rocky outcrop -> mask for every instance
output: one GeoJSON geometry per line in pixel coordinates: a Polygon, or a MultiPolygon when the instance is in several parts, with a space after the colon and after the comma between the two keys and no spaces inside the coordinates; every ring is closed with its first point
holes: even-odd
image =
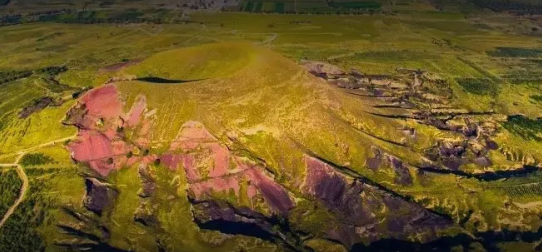
{"type": "Polygon", "coordinates": [[[177,139],[171,144],[169,152],[161,156],[160,160],[171,169],[176,169],[179,164],[183,165],[189,184],[189,193],[194,201],[202,201],[214,199],[221,193],[230,194],[237,200],[246,199],[249,203],[249,208],[254,209],[262,206],[267,213],[284,214],[294,205],[286,190],[271,177],[266,172],[263,166],[247,158],[235,155],[225,146],[219,143],[217,139],[209,133],[201,123],[192,121],[184,124],[177,139]],[[241,190],[241,185],[246,185],[245,190],[241,190]]]}
{"type": "Polygon", "coordinates": [[[23,119],[28,117],[34,113],[42,110],[54,103],[54,99],[50,97],[44,97],[37,100],[31,105],[26,107],[22,110],[21,110],[19,114],[19,118],[23,119]]]}
{"type": "Polygon", "coordinates": [[[139,162],[146,164],[154,161],[155,157],[151,155],[132,155],[136,152],[142,153],[144,149],[148,149],[149,142],[147,137],[149,128],[149,123],[144,114],[146,107],[145,97],[141,96],[137,98],[133,106],[128,113],[123,114],[123,105],[120,101],[117,88],[113,85],[104,85],[85,94],[75,106],[69,110],[64,124],[76,126],[79,130],[77,138],[68,147],[74,160],[85,164],[98,174],[105,177],[112,171],[139,162]],[[124,130],[133,130],[132,136],[129,143],[124,137],[124,130]]]}
{"type": "Polygon", "coordinates": [[[286,244],[292,243],[280,235],[281,229],[274,228],[278,225],[276,216],[286,216],[295,205],[288,192],[267,173],[263,165],[244,157],[235,155],[225,146],[219,143],[218,139],[211,135],[200,122],[190,121],[183,125],[177,139],[173,141],[168,152],[160,156],[161,163],[173,170],[178,169],[180,165],[184,169],[188,182],[188,195],[193,207],[194,219],[201,228],[217,230],[230,234],[241,234],[254,236],[269,240],[278,240],[286,244]]]}
{"type": "Polygon", "coordinates": [[[395,183],[402,185],[411,185],[413,181],[409,171],[402,161],[395,157],[390,155],[388,155],[388,159],[391,164],[392,167],[396,174],[395,183]]]}
{"type": "Polygon", "coordinates": [[[138,172],[142,183],[142,187],[138,194],[141,198],[147,198],[151,197],[154,192],[156,188],[156,184],[155,180],[148,169],[148,168],[149,167],[142,164],[139,167],[138,172]]]}
{"type": "Polygon", "coordinates": [[[326,231],[328,239],[336,240],[348,248],[359,242],[367,240],[374,241],[384,237],[407,240],[414,236],[418,237],[424,240],[430,240],[435,238],[435,232],[449,227],[454,224],[449,220],[433,213],[416,204],[403,199],[359,180],[351,178],[337,172],[329,165],[315,158],[306,156],[307,173],[302,190],[307,194],[324,204],[329,210],[335,213],[341,225],[326,231]]]}
{"type": "Polygon", "coordinates": [[[146,226],[158,226],[159,224],[158,218],[153,214],[153,210],[151,205],[147,203],[142,203],[136,210],[134,213],[134,221],[138,222],[146,226]]]}
{"type": "Polygon", "coordinates": [[[489,157],[490,152],[498,149],[498,144],[490,139],[495,135],[496,131],[495,121],[489,120],[476,120],[469,118],[454,119],[452,118],[442,123],[441,128],[459,133],[463,136],[458,139],[442,139],[436,144],[425,151],[425,156],[434,163],[430,165],[445,169],[456,171],[461,170],[461,166],[472,163],[479,167],[484,168],[492,166],[493,164],[489,157]]]}
{"type": "Polygon", "coordinates": [[[343,70],[336,66],[328,63],[316,61],[303,61],[300,63],[304,66],[307,71],[314,75],[325,79],[329,79],[336,78],[342,76],[343,76],[347,73],[343,71],[343,70]]]}
{"type": "Polygon", "coordinates": [[[83,202],[84,206],[89,210],[99,215],[101,215],[104,210],[117,198],[118,192],[107,184],[101,182],[95,178],[86,178],[85,181],[86,189],[86,193],[83,202]]]}
{"type": "MultiPolygon", "coordinates": [[[[332,85],[349,90],[345,92],[356,95],[370,103],[376,103],[372,107],[380,110],[376,112],[369,112],[373,115],[395,119],[412,119],[421,124],[425,124],[440,130],[458,133],[459,139],[442,139],[432,147],[426,149],[424,155],[430,161],[422,166],[452,171],[460,171],[464,165],[475,164],[479,169],[474,172],[482,172],[486,169],[491,169],[493,165],[490,152],[498,149],[498,144],[491,139],[495,136],[498,128],[497,117],[492,111],[484,112],[471,112],[465,109],[455,108],[451,105],[452,92],[447,82],[434,74],[417,69],[410,69],[398,68],[395,75],[372,75],[353,70],[347,73],[336,66],[319,62],[303,63],[306,69],[314,75],[325,79],[332,85]]],[[[406,186],[413,182],[407,169],[400,160],[392,156],[377,153],[372,157],[368,157],[366,165],[371,169],[376,170],[381,166],[386,164],[394,170],[397,176],[395,182],[406,186]]],[[[411,130],[405,132],[405,143],[417,141],[415,131],[411,130]]]]}
{"type": "Polygon", "coordinates": [[[203,202],[195,202],[193,203],[196,208],[194,211],[194,219],[199,226],[206,229],[217,230],[229,234],[239,234],[258,237],[267,240],[274,241],[278,235],[274,229],[273,231],[273,223],[271,223],[269,218],[262,214],[243,207],[237,208],[227,203],[216,201],[205,201],[203,202]]]}
{"type": "Polygon", "coordinates": [[[376,171],[385,167],[389,167],[394,171],[396,175],[395,179],[395,183],[402,185],[410,185],[413,183],[411,174],[409,170],[402,161],[398,158],[389,154],[385,153],[379,149],[373,146],[373,157],[367,158],[366,165],[370,170],[376,171]]]}

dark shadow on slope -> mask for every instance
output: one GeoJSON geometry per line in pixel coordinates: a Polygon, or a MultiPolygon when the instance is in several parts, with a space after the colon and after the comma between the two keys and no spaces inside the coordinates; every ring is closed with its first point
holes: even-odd
{"type": "Polygon", "coordinates": [[[290,225],[287,220],[282,217],[274,215],[270,217],[264,215],[259,212],[244,208],[237,208],[229,203],[214,201],[196,201],[188,197],[189,201],[193,207],[194,221],[199,228],[207,230],[213,230],[232,235],[242,235],[254,237],[274,243],[280,246],[284,251],[307,252],[311,252],[311,249],[302,245],[302,241],[299,234],[290,229],[290,225]]]}
{"type": "Polygon", "coordinates": [[[184,80],[176,79],[168,79],[157,77],[150,76],[148,77],[137,78],[136,80],[141,81],[152,83],[163,84],[180,84],[184,83],[200,81],[205,79],[184,80]]]}
{"type": "Polygon", "coordinates": [[[431,167],[418,167],[418,169],[424,172],[427,172],[441,174],[451,174],[467,178],[474,178],[481,181],[494,181],[503,179],[507,179],[515,177],[524,177],[540,171],[540,168],[533,166],[529,166],[527,165],[522,168],[514,170],[507,170],[490,172],[486,172],[478,174],[473,174],[461,171],[456,171],[447,169],[443,169],[431,167]]]}
{"type": "Polygon", "coordinates": [[[406,241],[394,239],[383,239],[373,242],[368,245],[365,245],[361,243],[355,244],[350,250],[350,252],[366,251],[377,252],[383,251],[390,252],[394,252],[407,251],[411,252],[418,251],[450,251],[460,245],[464,249],[468,249],[471,243],[476,242],[476,240],[469,236],[465,234],[461,234],[453,237],[443,237],[434,241],[427,243],[422,243],[406,241]]]}
{"type": "Polygon", "coordinates": [[[248,223],[238,222],[224,220],[218,219],[220,220],[213,220],[205,222],[201,222],[197,220],[195,220],[198,226],[203,229],[212,230],[216,230],[226,234],[236,235],[240,234],[241,235],[256,237],[264,240],[273,242],[277,238],[272,234],[264,230],[257,225],[252,223],[248,223]]]}
{"type": "MultiPolygon", "coordinates": [[[[356,244],[351,248],[350,252],[365,251],[385,251],[389,252],[398,251],[406,251],[410,252],[419,251],[451,251],[458,246],[462,246],[465,251],[469,250],[470,244],[478,242],[483,246],[486,251],[491,252],[496,252],[501,251],[497,245],[500,242],[520,242],[533,243],[539,241],[542,237],[542,227],[535,231],[512,231],[508,230],[496,231],[491,231],[474,233],[474,238],[466,234],[459,234],[455,236],[445,236],[431,242],[425,243],[413,242],[394,239],[382,239],[367,245],[360,243],[356,244]]],[[[535,251],[539,251],[537,246],[535,251]]]]}

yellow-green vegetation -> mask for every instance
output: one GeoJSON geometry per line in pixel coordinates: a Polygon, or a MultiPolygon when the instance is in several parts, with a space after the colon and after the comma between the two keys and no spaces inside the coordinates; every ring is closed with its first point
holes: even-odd
{"type": "Polygon", "coordinates": [[[75,165],[71,159],[69,151],[64,144],[64,142],[59,142],[59,143],[45,147],[39,149],[28,153],[23,156],[20,161],[19,164],[26,167],[53,168],[66,167],[74,167],[75,165]],[[25,162],[26,159],[29,162],[25,162]]]}
{"type": "Polygon", "coordinates": [[[255,251],[259,250],[266,251],[272,251],[276,249],[276,245],[251,237],[242,236],[230,237],[225,237],[220,232],[212,231],[204,231],[198,228],[192,219],[191,205],[188,201],[186,190],[182,187],[187,183],[186,178],[184,173],[171,171],[164,167],[152,167],[152,172],[157,180],[158,188],[151,200],[149,206],[156,205],[161,206],[154,210],[160,224],[162,231],[156,234],[160,244],[166,245],[168,250],[178,250],[185,249],[197,251],[214,251],[218,245],[223,250],[234,250],[255,251]],[[175,237],[184,237],[184,239],[178,239],[175,237]]]}
{"type": "Polygon", "coordinates": [[[152,77],[159,77],[167,79],[188,81],[193,80],[202,80],[212,78],[218,78],[227,76],[242,68],[250,62],[252,54],[244,48],[240,47],[230,47],[222,45],[223,48],[198,47],[191,50],[169,51],[158,53],[148,58],[143,62],[135,66],[130,68],[126,71],[128,74],[133,73],[139,78],[152,77]],[[186,57],[187,60],[178,60],[186,57]]]}
{"type": "MultiPolygon", "coordinates": [[[[418,203],[437,212],[451,216],[458,225],[476,232],[505,228],[516,228],[508,219],[509,211],[505,207],[510,199],[503,197],[502,189],[484,185],[476,178],[462,179],[455,175],[421,175],[411,170],[415,183],[407,188],[393,183],[396,175],[388,170],[372,171],[366,168],[367,159],[371,154],[370,147],[376,147],[415,165],[421,160],[419,151],[432,145],[440,138],[455,137],[452,133],[439,132],[425,126],[399,120],[384,119],[371,114],[370,100],[363,100],[329,87],[326,83],[309,76],[293,63],[268,50],[245,44],[213,44],[200,47],[164,52],[163,57],[177,57],[178,61],[195,62],[193,67],[200,70],[197,59],[177,55],[191,55],[192,50],[202,50],[208,54],[215,50],[242,50],[253,57],[251,61],[242,65],[240,69],[225,76],[180,84],[161,84],[138,81],[128,81],[116,83],[126,101],[133,101],[137,95],[144,94],[147,98],[149,111],[156,109],[152,125],[158,129],[152,137],[157,146],[168,146],[181,127],[164,118],[172,118],[180,110],[189,107],[183,114],[181,122],[192,120],[201,121],[215,135],[228,142],[242,153],[264,159],[276,175],[275,179],[297,195],[303,174],[302,155],[314,153],[339,165],[348,166],[359,174],[398,192],[416,198],[418,203]],[[416,140],[404,144],[397,140],[403,137],[397,130],[407,125],[416,128],[419,135],[416,140]],[[160,109],[168,103],[168,109],[160,109]]],[[[136,66],[125,71],[138,76],[145,71],[136,66]]],[[[536,230],[537,224],[532,222],[525,230],[536,230]]],[[[151,66],[155,58],[151,58],[141,64],[151,66]]],[[[166,78],[172,76],[176,71],[172,73],[162,73],[166,78]]],[[[448,235],[456,234],[458,229],[448,231],[448,235]]],[[[233,65],[239,58],[229,58],[233,65]]],[[[536,194],[527,192],[535,198],[540,198],[536,194]]]]}
{"type": "MultiPolygon", "coordinates": [[[[0,28],[0,164],[11,164],[18,161],[31,179],[26,199],[0,230],[0,252],[15,248],[20,251],[55,251],[57,242],[69,240],[71,234],[59,233],[56,224],[67,225],[81,220],[67,210],[83,214],[94,226],[86,228],[97,234],[102,225],[107,229],[109,246],[128,250],[204,251],[223,250],[277,250],[277,245],[252,237],[224,235],[216,231],[202,231],[193,220],[192,206],[187,196],[187,179],[183,169],[173,171],[157,163],[147,167],[157,186],[152,198],[141,198],[141,175],[137,164],[114,172],[103,180],[120,194],[104,215],[96,216],[81,205],[81,197],[86,194],[83,176],[89,176],[87,167],[73,163],[64,143],[76,135],[76,128],[61,123],[69,109],[77,103],[79,92],[111,82],[118,88],[126,112],[142,94],[146,98],[151,147],[147,154],[161,154],[167,151],[186,121],[199,121],[235,154],[264,163],[274,180],[288,190],[298,206],[290,213],[291,225],[304,232],[319,234],[306,245],[322,251],[342,250],[329,240],[321,239],[324,229],[336,225],[335,216],[321,205],[305,198],[302,189],[306,172],[305,155],[317,156],[345,169],[349,176],[373,182],[431,211],[450,217],[454,225],[438,234],[450,237],[462,232],[481,237],[495,230],[537,233],[540,226],[541,196],[540,175],[536,173],[501,180],[484,177],[484,173],[509,172],[524,167],[536,169],[542,160],[542,135],[540,81],[542,55],[539,38],[521,35],[514,36],[470,20],[457,13],[438,12],[422,3],[390,4],[379,1],[335,2],[339,9],[374,9],[394,11],[397,15],[294,15],[197,12],[186,14],[187,23],[98,25],[35,23],[0,28]],[[412,119],[392,118],[396,110],[377,107],[378,99],[347,93],[310,74],[298,64],[302,59],[330,62],[347,70],[354,68],[367,75],[394,75],[398,68],[419,69],[435,75],[451,90],[449,107],[477,113],[500,114],[494,140],[498,146],[487,155],[493,163],[485,167],[474,164],[443,174],[421,171],[427,163],[424,151],[439,144],[440,140],[461,139],[460,133],[435,128],[412,119]],[[406,186],[395,182],[399,175],[390,164],[378,169],[368,169],[368,160],[374,156],[374,148],[402,160],[413,183],[406,186]],[[24,117],[20,112],[45,97],[57,101],[24,117]],[[134,214],[139,211],[155,215],[158,227],[134,221],[134,214]],[[405,128],[417,133],[415,138],[405,136],[405,128]],[[419,11],[412,11],[412,5],[420,6],[419,11]]],[[[1,172],[0,183],[2,206],[9,207],[21,185],[12,169],[1,172]]],[[[241,5],[246,12],[292,12],[292,2],[263,2],[245,1],[241,5]]],[[[63,14],[50,21],[106,20],[112,13],[63,14]]],[[[220,195],[225,202],[247,206],[248,199],[234,197],[230,191],[220,195]]],[[[327,11],[326,7],[308,7],[301,3],[298,10],[327,11]]],[[[134,10],[125,20],[134,20],[146,14],[134,10]]],[[[132,141],[133,134],[127,129],[122,137],[132,141]]]]}

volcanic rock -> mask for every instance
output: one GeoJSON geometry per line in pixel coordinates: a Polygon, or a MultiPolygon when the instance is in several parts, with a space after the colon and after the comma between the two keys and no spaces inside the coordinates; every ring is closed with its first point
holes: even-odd
{"type": "Polygon", "coordinates": [[[85,178],[86,194],[83,201],[84,206],[91,211],[99,215],[101,215],[105,208],[109,206],[118,196],[118,192],[107,184],[103,183],[98,180],[94,178],[85,178]]]}
{"type": "Polygon", "coordinates": [[[219,143],[217,139],[209,133],[200,122],[189,121],[182,126],[179,135],[169,148],[172,153],[163,154],[161,160],[171,169],[175,169],[180,162],[186,172],[189,185],[188,190],[194,201],[214,200],[219,199],[218,194],[232,192],[236,199],[247,198],[254,203],[258,198],[263,200],[269,211],[278,214],[285,214],[294,204],[286,190],[265,172],[265,168],[250,160],[232,154],[227,147],[219,143]],[[243,183],[247,184],[247,191],[242,193],[239,186],[243,183]],[[184,154],[172,154],[179,151],[184,154]]]}
{"type": "Polygon", "coordinates": [[[158,224],[159,224],[159,222],[155,215],[154,216],[148,204],[142,203],[136,210],[134,214],[134,220],[146,226],[154,226],[158,224]]]}
{"type": "Polygon", "coordinates": [[[348,248],[354,244],[366,239],[375,240],[385,237],[390,237],[396,239],[409,239],[413,234],[428,239],[434,238],[434,232],[452,225],[451,221],[433,213],[416,204],[391,193],[367,184],[359,180],[350,178],[337,172],[329,165],[315,158],[306,156],[305,160],[307,168],[307,174],[302,188],[303,192],[324,204],[328,209],[336,214],[340,224],[326,232],[329,239],[338,241],[348,248]]]}
{"type": "Polygon", "coordinates": [[[302,64],[308,72],[316,76],[326,79],[330,79],[345,75],[346,74],[343,70],[336,66],[328,63],[316,61],[303,61],[302,64]]]}
{"type": "Polygon", "coordinates": [[[138,195],[143,198],[147,198],[151,196],[154,192],[156,188],[156,184],[155,181],[150,173],[148,169],[149,168],[144,165],[140,165],[138,170],[140,178],[142,182],[142,187],[138,195]]]}
{"type": "Polygon", "coordinates": [[[36,101],[31,105],[27,107],[24,108],[19,114],[19,118],[23,119],[28,117],[34,113],[44,109],[55,101],[50,97],[44,97],[36,101]]]}
{"type": "Polygon", "coordinates": [[[146,99],[142,96],[138,96],[133,106],[128,114],[123,114],[122,110],[123,105],[120,101],[117,88],[113,85],[105,85],[105,86],[92,90],[84,95],[77,105],[71,108],[64,123],[70,125],[75,125],[79,130],[77,138],[68,146],[75,161],[86,164],[93,170],[103,177],[107,176],[110,172],[135,163],[139,161],[145,164],[153,162],[155,158],[154,154],[143,157],[139,157],[133,156],[133,151],[137,149],[147,148],[149,124],[143,114],[146,108],[146,99]],[[124,138],[123,131],[127,129],[133,130],[132,138],[129,142],[124,138]]]}

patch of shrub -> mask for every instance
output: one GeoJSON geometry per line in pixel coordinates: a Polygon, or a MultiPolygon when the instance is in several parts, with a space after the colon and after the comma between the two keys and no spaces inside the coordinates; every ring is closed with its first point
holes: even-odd
{"type": "Polygon", "coordinates": [[[488,56],[489,55],[493,57],[512,57],[533,58],[542,57],[542,49],[532,48],[526,48],[506,47],[496,47],[497,50],[488,52],[488,56]]]}
{"type": "Polygon", "coordinates": [[[14,203],[18,196],[22,183],[15,169],[11,169],[0,172],[0,216],[4,216],[8,208],[14,203]]]}
{"type": "Polygon", "coordinates": [[[510,116],[506,122],[502,124],[503,127],[512,133],[518,135],[524,139],[529,140],[542,141],[542,137],[540,135],[542,132],[542,119],[531,119],[523,116],[517,115],[519,116],[510,116]]]}
{"type": "Polygon", "coordinates": [[[19,24],[21,23],[22,15],[18,14],[14,15],[8,15],[0,16],[0,25],[10,25],[19,24]]]}
{"type": "Polygon", "coordinates": [[[13,214],[0,230],[0,251],[45,251],[45,244],[38,232],[39,226],[43,224],[50,209],[52,200],[42,192],[50,186],[45,183],[45,179],[33,179],[29,186],[25,200],[21,203],[13,214]]]}
{"type": "Polygon", "coordinates": [[[509,83],[517,85],[527,85],[538,86],[539,84],[542,80],[542,76],[538,72],[520,71],[515,71],[508,74],[502,76],[502,78],[506,79],[509,83]]]}
{"type": "Polygon", "coordinates": [[[498,83],[496,83],[489,79],[485,78],[460,78],[456,79],[457,82],[466,92],[477,95],[490,95],[495,96],[498,92],[498,83]]]}
{"type": "Polygon", "coordinates": [[[531,95],[530,98],[531,99],[537,102],[542,102],[542,95],[531,95]]]}
{"type": "Polygon", "coordinates": [[[38,74],[44,74],[52,76],[55,76],[68,70],[69,69],[65,66],[52,66],[50,67],[46,67],[38,69],[35,72],[38,74]]]}
{"type": "Polygon", "coordinates": [[[355,1],[351,2],[347,1],[348,2],[330,2],[329,5],[333,7],[339,8],[354,9],[377,9],[381,8],[381,4],[379,2],[373,1],[355,1]]]}
{"type": "Polygon", "coordinates": [[[19,71],[12,71],[0,72],[0,84],[1,84],[13,81],[31,76],[32,75],[32,71],[30,70],[23,70],[19,71]]]}
{"type": "Polygon", "coordinates": [[[41,153],[36,153],[34,154],[27,154],[23,156],[20,162],[21,165],[25,167],[31,166],[35,166],[53,163],[55,163],[54,159],[45,155],[41,153]]]}
{"type": "Polygon", "coordinates": [[[481,8],[487,8],[497,12],[510,11],[520,14],[526,15],[527,14],[537,14],[542,13],[542,5],[533,1],[521,1],[499,0],[471,0],[469,1],[481,8]]]}

